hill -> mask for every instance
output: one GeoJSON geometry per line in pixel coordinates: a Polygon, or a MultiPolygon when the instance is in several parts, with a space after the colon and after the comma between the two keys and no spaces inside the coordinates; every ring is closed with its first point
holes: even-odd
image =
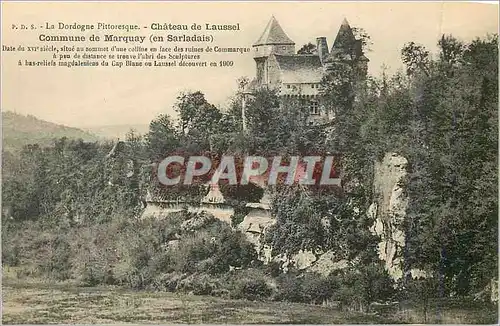
{"type": "Polygon", "coordinates": [[[117,138],[121,139],[125,139],[127,134],[130,130],[134,130],[134,132],[142,135],[146,134],[149,130],[149,124],[131,124],[127,125],[116,125],[94,126],[90,126],[83,128],[86,131],[104,138],[112,140],[116,140],[117,138]]]}
{"type": "Polygon", "coordinates": [[[31,115],[23,115],[8,111],[2,113],[3,151],[7,151],[14,152],[20,150],[24,145],[37,143],[43,145],[48,145],[52,144],[54,139],[65,137],[75,139],[82,139],[86,141],[97,141],[101,139],[92,133],[76,128],[64,126],[39,119],[31,115]]]}

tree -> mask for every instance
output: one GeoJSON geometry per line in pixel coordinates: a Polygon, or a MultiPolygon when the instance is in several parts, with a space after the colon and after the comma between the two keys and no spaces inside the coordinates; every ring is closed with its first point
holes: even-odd
{"type": "Polygon", "coordinates": [[[350,205],[349,198],[343,196],[340,188],[322,192],[308,191],[300,187],[282,187],[274,194],[271,209],[272,214],[276,219],[276,223],[271,227],[266,236],[266,241],[273,249],[273,254],[283,254],[290,258],[301,250],[306,250],[318,255],[330,250],[334,252],[338,259],[353,259],[358,256],[364,261],[371,261],[375,260],[374,239],[368,229],[367,221],[360,212],[350,205]]]}
{"type": "Polygon", "coordinates": [[[430,67],[430,53],[421,45],[419,45],[414,42],[408,42],[403,48],[401,52],[403,62],[406,66],[406,70],[408,75],[413,75],[414,73],[419,71],[423,73],[428,76],[430,67]]]}
{"type": "Polygon", "coordinates": [[[213,105],[206,100],[204,94],[198,91],[197,92],[185,93],[178,96],[178,101],[175,106],[175,109],[179,116],[179,130],[182,136],[194,142],[198,142],[201,148],[208,149],[209,145],[208,140],[210,135],[219,131],[219,121],[221,120],[222,116],[221,112],[213,105]]]}
{"type": "Polygon", "coordinates": [[[161,114],[155,119],[151,121],[148,134],[146,136],[147,145],[150,159],[153,160],[163,159],[179,147],[179,138],[174,125],[170,117],[165,114],[161,114]]]}
{"type": "Polygon", "coordinates": [[[317,50],[316,45],[313,44],[309,42],[301,47],[302,48],[298,50],[297,54],[302,54],[300,55],[307,54],[316,54],[317,52],[317,50]]]}
{"type": "Polygon", "coordinates": [[[413,116],[426,128],[418,143],[411,142],[407,152],[411,163],[407,189],[410,200],[409,213],[412,217],[408,235],[409,260],[416,266],[430,269],[438,277],[441,295],[452,293],[464,295],[475,289],[483,288],[496,273],[498,259],[492,255],[496,248],[498,206],[492,199],[497,196],[497,179],[492,167],[497,161],[496,149],[498,143],[497,136],[498,52],[497,39],[476,40],[466,46],[450,37],[443,37],[439,43],[441,51],[437,62],[430,62],[427,74],[413,79],[413,83],[418,85],[419,95],[415,102],[416,112],[422,112],[413,116]]]}

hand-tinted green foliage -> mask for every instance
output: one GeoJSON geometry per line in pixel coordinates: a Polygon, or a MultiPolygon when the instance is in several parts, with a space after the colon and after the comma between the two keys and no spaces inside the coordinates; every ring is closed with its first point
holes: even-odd
{"type": "Polygon", "coordinates": [[[395,293],[392,280],[382,266],[376,263],[372,263],[365,265],[361,264],[344,270],[334,271],[328,276],[308,272],[302,273],[298,273],[295,271],[280,275],[277,279],[278,286],[274,299],[293,302],[303,302],[315,304],[321,304],[327,302],[338,302],[341,308],[347,310],[354,310],[365,311],[369,309],[369,304],[375,301],[384,302],[392,299],[395,293]]]}
{"type": "Polygon", "coordinates": [[[245,148],[250,154],[265,155],[304,155],[308,153],[318,153],[322,151],[325,137],[323,130],[319,129],[311,128],[308,123],[308,119],[309,111],[308,106],[299,99],[289,99],[285,101],[280,106],[280,99],[276,91],[277,90],[263,89],[256,92],[253,97],[248,100],[246,112],[249,138],[251,138],[250,143],[245,144],[245,148]]]}
{"type": "Polygon", "coordinates": [[[171,119],[168,115],[160,115],[150,123],[148,135],[146,135],[148,151],[149,151],[149,157],[153,160],[159,160],[163,159],[179,148],[179,137],[171,119]]]}
{"type": "Polygon", "coordinates": [[[11,265],[19,265],[29,274],[36,276],[44,276],[60,280],[71,278],[76,279],[87,285],[106,284],[120,284],[138,288],[143,288],[152,284],[153,280],[163,273],[185,273],[190,274],[199,272],[217,275],[229,271],[230,267],[246,268],[257,258],[253,247],[240,232],[232,230],[230,226],[210,216],[186,215],[174,215],[164,220],[121,220],[117,219],[98,225],[71,227],[58,226],[51,229],[45,229],[43,221],[13,225],[9,223],[7,229],[3,231],[4,239],[4,259],[11,265]],[[185,227],[186,218],[191,220],[191,227],[185,227]],[[205,222],[201,224],[192,221],[201,218],[205,222]]]}
{"type": "Polygon", "coordinates": [[[475,40],[466,45],[450,36],[443,36],[439,41],[440,53],[435,60],[423,47],[411,42],[402,51],[404,61],[407,65],[407,76],[398,73],[391,77],[385,75],[379,80],[369,78],[364,84],[356,80],[356,65],[340,65],[324,80],[322,91],[335,115],[335,123],[329,132],[325,148],[327,152],[342,153],[342,173],[344,196],[332,198],[324,207],[317,205],[315,197],[310,194],[279,193],[273,208],[277,222],[267,238],[276,251],[290,255],[306,248],[312,250],[345,248],[346,252],[355,255],[360,252],[372,258],[375,241],[367,230],[373,222],[366,217],[366,211],[370,203],[376,200],[372,196],[373,162],[388,152],[397,152],[409,160],[407,179],[404,186],[410,202],[403,228],[407,236],[404,256],[406,272],[416,266],[441,279],[438,293],[467,295],[485,287],[496,274],[498,261],[497,244],[497,167],[498,125],[497,111],[498,101],[498,46],[496,37],[475,40]],[[333,222],[332,230],[339,230],[338,234],[321,227],[319,221],[325,222],[333,222]]]}
{"type": "Polygon", "coordinates": [[[204,94],[198,91],[199,92],[188,93],[182,94],[178,97],[178,101],[175,107],[179,117],[179,127],[182,141],[189,144],[188,148],[200,151],[210,150],[210,136],[219,130],[219,123],[222,118],[222,114],[215,106],[211,104],[205,99],[204,94]]]}
{"type": "Polygon", "coordinates": [[[369,261],[374,258],[374,246],[376,239],[368,230],[370,221],[357,210],[352,205],[346,198],[336,193],[307,192],[299,189],[284,189],[275,195],[272,205],[272,213],[276,218],[276,224],[272,226],[266,236],[266,242],[272,247],[275,254],[284,254],[291,257],[303,250],[308,250],[318,255],[332,249],[338,259],[352,259],[359,256],[369,261]]]}
{"type": "Polygon", "coordinates": [[[130,147],[122,142],[116,144],[114,148],[108,144],[89,143],[63,138],[55,142],[53,147],[40,147],[36,145],[28,145],[18,157],[14,157],[18,168],[14,175],[10,174],[4,181],[3,204],[6,209],[3,213],[16,220],[44,218],[50,219],[57,223],[91,221],[97,222],[107,219],[112,212],[126,212],[135,208],[138,203],[137,163],[133,158],[130,147]]]}

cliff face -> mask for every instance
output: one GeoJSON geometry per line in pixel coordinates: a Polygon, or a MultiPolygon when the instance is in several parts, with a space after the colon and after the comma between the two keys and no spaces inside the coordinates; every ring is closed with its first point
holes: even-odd
{"type": "Polygon", "coordinates": [[[269,210],[262,209],[262,207],[256,207],[247,214],[242,222],[238,225],[238,229],[244,233],[249,241],[253,244],[258,254],[259,259],[266,264],[272,262],[280,262],[284,272],[288,271],[291,265],[300,270],[307,270],[318,273],[325,276],[329,275],[331,271],[348,267],[348,262],[344,260],[339,261],[335,257],[334,253],[330,251],[318,256],[314,255],[311,251],[301,251],[290,258],[286,258],[284,255],[272,256],[272,249],[270,246],[263,244],[264,237],[270,226],[274,225],[276,221],[271,215],[269,210]]]}
{"type": "MultiPolygon", "coordinates": [[[[368,211],[368,216],[375,221],[371,229],[372,233],[380,237],[380,241],[377,246],[379,258],[385,262],[385,268],[394,280],[400,279],[403,275],[403,267],[405,236],[402,226],[408,205],[408,199],[404,193],[401,183],[406,174],[407,159],[395,153],[387,153],[380,162],[375,162],[373,186],[375,199],[368,211]]],[[[282,261],[284,270],[292,262],[298,269],[306,269],[327,275],[333,270],[347,267],[349,262],[336,260],[332,252],[327,252],[317,257],[310,252],[300,252],[288,261],[282,257],[270,257],[271,248],[263,247],[261,241],[267,228],[275,222],[268,212],[260,211],[253,211],[245,217],[244,221],[238,226],[255,246],[259,253],[260,259],[267,263],[273,260],[282,261]]],[[[414,276],[425,276],[419,271],[413,271],[414,276]]]]}
{"type": "Polygon", "coordinates": [[[262,243],[263,238],[267,229],[275,223],[275,219],[271,217],[270,211],[260,208],[253,208],[245,217],[243,221],[237,226],[239,230],[243,232],[246,236],[249,241],[253,244],[258,254],[259,259],[265,263],[269,263],[272,259],[270,247],[262,243]]]}
{"type": "Polygon", "coordinates": [[[394,153],[387,153],[381,162],[375,162],[374,185],[374,196],[375,200],[371,205],[368,211],[369,217],[373,218],[375,222],[371,229],[372,233],[380,237],[381,241],[378,245],[378,250],[379,258],[385,262],[385,267],[393,279],[400,279],[403,275],[402,267],[403,259],[403,251],[405,243],[405,236],[401,226],[405,218],[408,205],[408,199],[405,195],[400,183],[406,174],[406,167],[408,162],[405,158],[394,153]]]}
{"type": "MultiPolygon", "coordinates": [[[[369,217],[375,221],[370,231],[381,239],[377,246],[379,258],[385,262],[385,268],[394,280],[400,279],[403,275],[403,259],[405,240],[402,224],[405,218],[408,205],[408,200],[400,184],[406,174],[407,159],[394,153],[387,153],[380,162],[375,162],[374,181],[373,179],[374,199],[368,211],[369,217]]],[[[345,268],[352,262],[342,260],[338,262],[333,252],[326,252],[316,257],[312,252],[302,251],[289,259],[280,256],[273,257],[269,246],[263,244],[263,239],[269,227],[275,223],[275,219],[270,215],[269,201],[267,197],[259,203],[247,204],[250,210],[243,220],[237,227],[255,247],[258,253],[259,259],[266,263],[273,261],[281,261],[284,271],[291,264],[300,269],[307,269],[327,276],[333,270],[345,268]]],[[[230,217],[234,212],[230,207],[217,200],[205,200],[199,208],[188,207],[189,211],[199,212],[204,211],[225,222],[231,223],[230,217]]],[[[164,206],[158,207],[149,202],[142,216],[159,216],[176,211],[181,211],[185,205],[164,206]]],[[[424,276],[421,271],[414,270],[412,276],[424,276]]]]}

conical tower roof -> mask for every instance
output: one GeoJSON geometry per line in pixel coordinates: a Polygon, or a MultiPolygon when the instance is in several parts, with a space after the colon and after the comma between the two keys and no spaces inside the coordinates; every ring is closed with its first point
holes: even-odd
{"type": "Polygon", "coordinates": [[[274,16],[272,16],[260,38],[255,42],[253,46],[266,45],[293,45],[295,44],[286,34],[274,16]]]}
{"type": "Polygon", "coordinates": [[[353,46],[353,45],[356,41],[354,34],[346,18],[345,20],[345,17],[341,25],[332,47],[332,52],[336,50],[337,49],[345,49],[343,50],[354,47],[353,46]]]}

